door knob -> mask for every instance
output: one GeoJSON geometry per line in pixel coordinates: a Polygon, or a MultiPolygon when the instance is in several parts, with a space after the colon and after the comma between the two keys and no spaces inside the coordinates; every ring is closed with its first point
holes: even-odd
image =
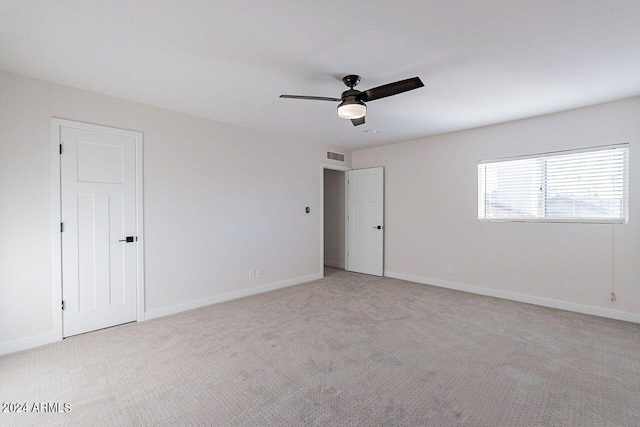
{"type": "Polygon", "coordinates": [[[133,236],[127,236],[125,239],[121,240],[119,240],[119,242],[123,242],[130,243],[137,241],[137,237],[133,236]]]}
{"type": "Polygon", "coordinates": [[[382,229],[382,226],[379,225],[377,226],[372,227],[372,228],[377,229],[382,229]]]}

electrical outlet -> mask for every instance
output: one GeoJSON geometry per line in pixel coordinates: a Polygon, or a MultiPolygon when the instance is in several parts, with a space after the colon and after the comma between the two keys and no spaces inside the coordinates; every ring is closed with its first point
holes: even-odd
{"type": "Polygon", "coordinates": [[[249,279],[255,279],[255,271],[252,269],[250,269],[249,272],[249,279]]]}
{"type": "Polygon", "coordinates": [[[256,278],[262,278],[262,271],[261,269],[257,269],[256,272],[256,278]]]}
{"type": "Polygon", "coordinates": [[[615,302],[616,300],[616,296],[614,292],[611,292],[610,299],[611,302],[615,302]]]}
{"type": "Polygon", "coordinates": [[[452,265],[448,265],[447,269],[447,273],[450,275],[453,275],[454,273],[454,267],[452,265]]]}

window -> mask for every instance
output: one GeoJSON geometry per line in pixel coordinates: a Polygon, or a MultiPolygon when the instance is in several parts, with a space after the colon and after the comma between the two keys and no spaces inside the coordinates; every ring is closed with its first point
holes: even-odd
{"type": "Polygon", "coordinates": [[[623,223],[628,222],[628,144],[617,145],[506,159],[480,161],[478,165],[478,220],[516,221],[576,222],[623,223]]]}

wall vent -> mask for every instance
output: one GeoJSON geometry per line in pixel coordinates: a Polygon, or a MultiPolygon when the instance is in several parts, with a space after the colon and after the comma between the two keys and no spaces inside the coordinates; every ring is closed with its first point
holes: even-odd
{"type": "Polygon", "coordinates": [[[344,162],[345,155],[341,153],[332,152],[328,151],[327,153],[327,157],[328,159],[337,161],[344,162]]]}

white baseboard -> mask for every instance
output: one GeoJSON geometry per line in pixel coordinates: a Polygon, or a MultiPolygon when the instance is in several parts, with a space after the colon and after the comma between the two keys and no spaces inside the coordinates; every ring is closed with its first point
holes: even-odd
{"type": "Polygon", "coordinates": [[[631,322],[640,323],[640,314],[625,312],[598,307],[562,301],[493,289],[470,285],[428,278],[389,271],[385,271],[384,276],[429,285],[462,291],[482,295],[522,302],[536,305],[559,309],[575,312],[631,322]]]}
{"type": "Polygon", "coordinates": [[[324,261],[324,265],[331,267],[343,269],[345,268],[344,262],[338,262],[330,261],[325,259],[324,261]]]}
{"type": "Polygon", "coordinates": [[[187,302],[157,309],[151,310],[145,312],[145,320],[148,320],[169,315],[218,303],[244,297],[266,292],[282,288],[317,280],[323,277],[322,273],[317,273],[309,275],[269,284],[262,285],[242,290],[222,294],[207,298],[187,302]]]}
{"type": "Polygon", "coordinates": [[[55,342],[61,340],[53,331],[45,334],[0,343],[0,355],[11,353],[36,347],[55,342]]]}

